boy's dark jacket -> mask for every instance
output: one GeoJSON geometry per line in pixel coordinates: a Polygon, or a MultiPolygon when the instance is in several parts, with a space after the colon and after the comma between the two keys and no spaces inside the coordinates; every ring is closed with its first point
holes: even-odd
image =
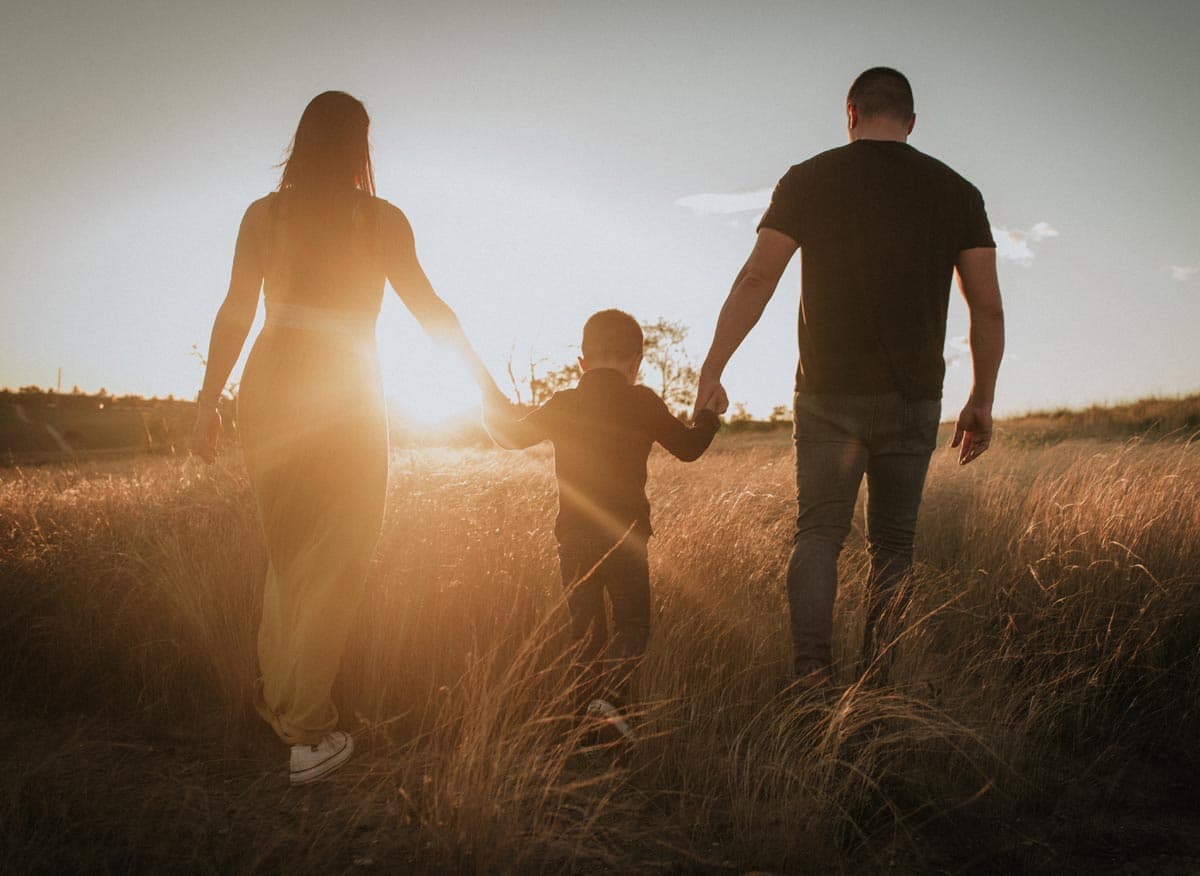
{"type": "Polygon", "coordinates": [[[503,409],[490,406],[485,412],[485,425],[496,443],[510,449],[520,449],[548,439],[554,444],[559,498],[559,511],[555,531],[558,540],[573,536],[620,537],[631,528],[645,536],[651,533],[649,503],[646,495],[647,461],[652,444],[656,441],[681,460],[693,461],[707,449],[721,423],[712,411],[702,410],[691,428],[672,415],[660,397],[646,386],[629,384],[622,373],[605,367],[584,372],[576,388],[557,392],[541,407],[518,419],[511,408],[503,409]]]}

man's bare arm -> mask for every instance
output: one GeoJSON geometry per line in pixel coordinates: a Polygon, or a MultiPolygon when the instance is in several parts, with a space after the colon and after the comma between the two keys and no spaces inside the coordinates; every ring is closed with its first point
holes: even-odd
{"type": "Polygon", "coordinates": [[[789,236],[773,229],[764,228],[759,231],[754,248],[735,280],[719,316],[712,343],[701,370],[693,419],[707,406],[720,415],[728,407],[728,399],[721,384],[721,376],[729,360],[758,321],[776,289],[780,279],[798,244],[789,236]]]}
{"type": "Polygon", "coordinates": [[[959,464],[967,464],[983,453],[989,447],[992,430],[992,411],[998,372],[1004,349],[1004,315],[996,268],[996,250],[990,246],[962,250],[955,261],[959,285],[968,307],[970,318],[969,338],[973,370],[973,386],[970,396],[959,417],[951,447],[961,447],[959,464]]]}

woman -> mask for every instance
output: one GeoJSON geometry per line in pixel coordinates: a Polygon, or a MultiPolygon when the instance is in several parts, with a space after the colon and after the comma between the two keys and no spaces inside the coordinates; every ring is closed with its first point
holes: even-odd
{"type": "Polygon", "coordinates": [[[192,445],[208,463],[214,460],[221,429],[217,403],[248,334],[262,290],[266,305],[266,324],[254,344],[241,381],[238,402],[239,431],[269,553],[258,647],[261,677],[256,708],[291,749],[290,778],[293,785],[314,781],[342,765],[354,750],[351,736],[337,729],[338,714],[330,698],[349,627],[358,608],[383,515],[388,465],[387,427],[374,332],[386,278],[428,334],[453,342],[469,361],[482,389],[499,394],[450,308],[436,295],[417,260],[411,227],[402,211],[375,196],[368,140],[369,119],[363,104],[344,92],[329,91],[314,97],[301,117],[277,191],[249,205],[238,235],[229,290],[214,323],[192,445]]]}

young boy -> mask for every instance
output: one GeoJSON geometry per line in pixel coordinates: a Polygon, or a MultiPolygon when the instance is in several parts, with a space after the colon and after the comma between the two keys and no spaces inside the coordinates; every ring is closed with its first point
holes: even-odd
{"type": "MultiPolygon", "coordinates": [[[[496,443],[508,449],[521,449],[547,439],[554,444],[559,505],[555,534],[559,545],[562,578],[571,620],[571,636],[581,650],[581,658],[596,676],[588,687],[599,687],[608,698],[618,699],[647,646],[650,622],[650,593],[646,539],[651,535],[650,510],[645,490],[648,454],[656,441],[681,460],[694,461],[707,449],[720,424],[714,410],[702,409],[692,428],[681,423],[651,389],[635,384],[643,353],[643,332],[633,316],[618,310],[605,310],[592,315],[584,325],[580,366],[583,373],[576,388],[555,393],[548,402],[519,419],[511,405],[488,404],[484,422],[496,443]],[[605,592],[612,606],[612,635],[609,639],[605,607],[605,592]]],[[[589,709],[615,717],[611,703],[597,699],[589,709]]]]}

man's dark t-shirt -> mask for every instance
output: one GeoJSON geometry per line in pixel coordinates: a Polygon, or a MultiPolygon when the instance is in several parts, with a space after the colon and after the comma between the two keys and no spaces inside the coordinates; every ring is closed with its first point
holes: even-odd
{"type": "Polygon", "coordinates": [[[619,539],[630,529],[642,535],[650,535],[650,507],[645,491],[648,457],[654,441],[685,462],[696,459],[706,450],[719,427],[719,418],[710,410],[701,411],[693,428],[685,425],[672,415],[660,397],[644,385],[630,385],[620,371],[601,367],[584,373],[576,388],[556,392],[547,403],[518,420],[491,413],[485,419],[489,431],[499,444],[516,450],[549,439],[554,445],[559,497],[559,512],[554,532],[561,542],[567,535],[619,539]]]}
{"type": "Polygon", "coordinates": [[[792,167],[779,182],[759,226],[782,232],[795,240],[802,250],[802,290],[799,320],[799,361],[796,390],[816,394],[881,394],[897,390],[909,399],[940,399],[945,369],[943,354],[950,283],[957,254],[964,249],[995,246],[980,191],[947,166],[901,141],[858,140],[792,167]]]}

